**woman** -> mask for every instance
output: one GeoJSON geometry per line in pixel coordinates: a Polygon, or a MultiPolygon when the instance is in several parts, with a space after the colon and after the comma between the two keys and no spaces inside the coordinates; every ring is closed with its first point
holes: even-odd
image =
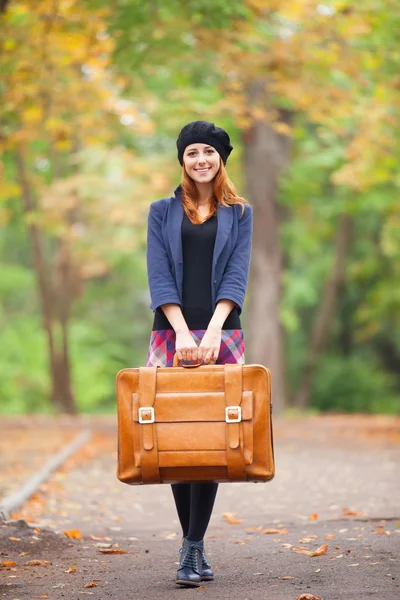
{"type": "MultiPolygon", "coordinates": [[[[148,220],[147,265],[152,309],[155,313],[148,357],[147,366],[172,366],[175,352],[180,361],[201,361],[206,364],[244,363],[244,343],[240,320],[247,284],[251,250],[252,210],[249,204],[239,196],[226,174],[225,165],[232,150],[228,134],[222,129],[207,121],[194,121],[182,128],[177,141],[178,159],[183,168],[182,181],[171,198],[159,200],[151,205],[148,220]]],[[[204,548],[204,537],[211,515],[218,487],[214,481],[200,484],[180,483],[172,484],[172,490],[183,533],[183,541],[176,581],[179,585],[198,586],[203,581],[213,579],[213,572],[207,560],[204,548]]]]}

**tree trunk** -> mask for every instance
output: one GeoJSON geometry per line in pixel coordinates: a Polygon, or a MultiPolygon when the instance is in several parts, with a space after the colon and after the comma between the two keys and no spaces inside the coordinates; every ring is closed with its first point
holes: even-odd
{"type": "Polygon", "coordinates": [[[0,14],[6,12],[8,3],[9,3],[9,0],[0,0],[0,14]]]}
{"type": "Polygon", "coordinates": [[[309,404],[309,400],[313,378],[316,369],[318,357],[325,348],[333,319],[339,295],[340,289],[343,283],[346,260],[347,253],[351,242],[351,217],[347,214],[342,214],[339,219],[336,236],[334,257],[331,275],[325,283],[320,306],[312,329],[306,361],[302,371],[297,393],[294,398],[293,405],[302,409],[306,408],[309,404]]]}
{"type": "MultiPolygon", "coordinates": [[[[72,414],[76,414],[76,407],[71,388],[69,365],[66,369],[65,358],[63,348],[64,342],[59,343],[55,334],[55,324],[53,308],[54,304],[54,294],[46,272],[46,265],[41,234],[36,224],[31,222],[29,229],[32,242],[33,256],[33,264],[36,274],[38,284],[40,301],[42,309],[43,325],[45,332],[48,346],[51,381],[51,399],[54,405],[58,410],[72,414]]],[[[33,194],[27,174],[23,149],[19,147],[16,152],[16,158],[19,180],[22,190],[25,208],[25,212],[30,213],[36,209],[33,194]]]]}
{"type": "MultiPolygon", "coordinates": [[[[264,120],[256,120],[251,128],[244,133],[244,165],[248,198],[253,207],[253,232],[252,255],[249,285],[248,321],[247,325],[248,341],[246,349],[247,362],[263,364],[271,370],[272,378],[272,392],[274,411],[279,413],[286,403],[284,333],[279,314],[282,289],[282,268],[283,264],[279,233],[282,211],[277,202],[278,187],[280,174],[288,163],[291,141],[288,136],[280,134],[264,120]]],[[[264,82],[254,82],[248,90],[250,108],[261,103],[267,108],[267,100],[264,82]]],[[[291,116],[288,112],[282,110],[279,121],[288,123],[291,116]]]]}

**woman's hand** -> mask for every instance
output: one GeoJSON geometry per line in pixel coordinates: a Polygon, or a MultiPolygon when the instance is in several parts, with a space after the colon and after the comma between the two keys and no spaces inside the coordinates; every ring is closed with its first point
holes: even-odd
{"type": "Polygon", "coordinates": [[[198,348],[198,359],[203,361],[206,365],[211,361],[215,362],[217,360],[220,350],[222,334],[222,329],[219,325],[210,324],[205,333],[198,348]]]}
{"type": "Polygon", "coordinates": [[[194,361],[198,360],[198,348],[197,344],[191,334],[189,330],[177,330],[176,335],[175,350],[179,360],[188,361],[194,361]]]}

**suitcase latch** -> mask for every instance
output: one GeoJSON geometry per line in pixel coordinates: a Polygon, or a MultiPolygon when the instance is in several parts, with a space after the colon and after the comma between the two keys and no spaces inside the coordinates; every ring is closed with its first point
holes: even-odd
{"type": "Polygon", "coordinates": [[[144,424],[150,423],[149,424],[156,422],[155,421],[155,415],[154,408],[152,407],[140,407],[139,410],[139,423],[144,424]]]}
{"type": "Polygon", "coordinates": [[[240,422],[241,420],[241,406],[227,406],[225,410],[225,419],[227,423],[233,423],[240,422]]]}

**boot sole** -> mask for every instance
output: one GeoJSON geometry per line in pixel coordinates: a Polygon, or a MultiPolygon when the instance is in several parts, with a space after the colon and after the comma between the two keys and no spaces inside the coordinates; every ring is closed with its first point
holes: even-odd
{"type": "Polygon", "coordinates": [[[175,583],[179,585],[190,587],[199,587],[201,584],[201,582],[195,582],[184,580],[175,580],[175,583]]]}
{"type": "Polygon", "coordinates": [[[214,580],[214,577],[208,576],[200,578],[203,580],[201,581],[210,581],[214,580]]]}

